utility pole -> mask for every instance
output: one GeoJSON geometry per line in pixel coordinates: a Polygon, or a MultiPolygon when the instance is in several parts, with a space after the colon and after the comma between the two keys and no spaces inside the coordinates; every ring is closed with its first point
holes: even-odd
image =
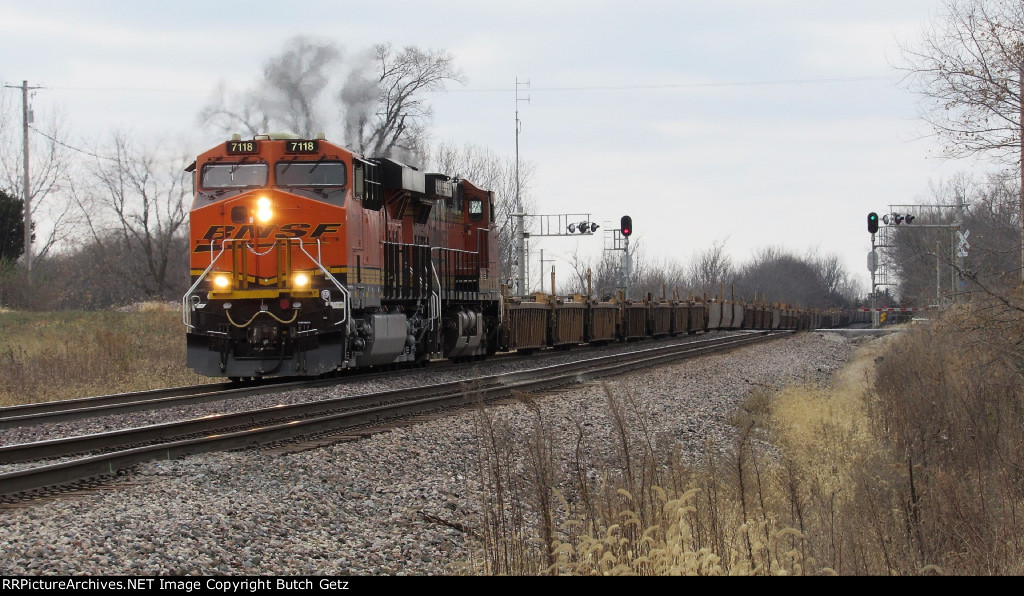
{"type": "Polygon", "coordinates": [[[28,93],[30,89],[37,89],[41,87],[29,87],[26,79],[20,87],[9,85],[4,86],[8,88],[20,88],[22,92],[23,108],[22,112],[23,118],[23,196],[24,218],[24,252],[26,269],[30,280],[32,264],[32,233],[31,210],[31,201],[29,173],[29,125],[31,121],[31,112],[28,107],[28,93]]]}
{"type": "Polygon", "coordinates": [[[516,292],[520,295],[524,295],[526,291],[526,264],[525,245],[524,214],[521,200],[520,185],[519,152],[519,136],[521,125],[519,118],[519,101],[529,101],[529,97],[519,98],[519,85],[529,86],[530,82],[520,83],[517,77],[515,86],[516,100],[515,120],[516,128],[516,186],[515,209],[516,225],[515,242],[517,269],[517,283],[516,292]]]}

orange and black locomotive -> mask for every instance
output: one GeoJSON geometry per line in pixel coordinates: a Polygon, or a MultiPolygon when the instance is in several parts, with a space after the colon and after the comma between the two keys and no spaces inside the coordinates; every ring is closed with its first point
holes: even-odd
{"type": "Polygon", "coordinates": [[[498,280],[492,194],[466,181],[423,171],[390,159],[364,157],[321,138],[307,139],[285,134],[267,134],[244,140],[236,137],[200,155],[193,165],[195,195],[190,214],[190,261],[192,285],[183,298],[183,317],[187,328],[188,366],[201,374],[239,379],[278,375],[315,375],[348,368],[422,362],[435,357],[466,358],[491,354],[498,349],[501,298],[498,280]]]}

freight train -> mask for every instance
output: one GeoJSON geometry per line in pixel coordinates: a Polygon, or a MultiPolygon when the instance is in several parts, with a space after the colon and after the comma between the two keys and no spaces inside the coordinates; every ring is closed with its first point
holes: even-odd
{"type": "Polygon", "coordinates": [[[199,374],[236,380],[278,376],[314,376],[356,368],[422,364],[432,359],[477,360],[502,351],[526,351],[727,329],[802,329],[845,324],[845,315],[730,302],[658,298],[597,300],[588,296],[511,296],[498,277],[497,231],[492,193],[464,179],[423,171],[389,158],[368,158],[318,136],[312,139],[286,134],[266,134],[247,139],[235,137],[202,153],[188,169],[194,175],[194,195],[189,218],[191,286],[181,300],[187,339],[187,365],[199,374]]]}

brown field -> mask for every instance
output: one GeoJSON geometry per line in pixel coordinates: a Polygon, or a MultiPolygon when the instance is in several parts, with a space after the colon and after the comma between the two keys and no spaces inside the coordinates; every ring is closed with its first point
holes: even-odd
{"type": "Polygon", "coordinates": [[[73,312],[32,312],[10,311],[0,312],[0,406],[4,406],[201,383],[209,380],[193,374],[185,368],[185,336],[180,311],[168,305],[144,305],[125,311],[73,312]]]}

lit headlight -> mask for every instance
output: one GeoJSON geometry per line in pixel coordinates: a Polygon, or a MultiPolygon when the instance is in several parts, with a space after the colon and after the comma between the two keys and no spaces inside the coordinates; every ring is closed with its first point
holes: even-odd
{"type": "Polygon", "coordinates": [[[257,209],[256,216],[259,221],[263,223],[269,222],[273,215],[271,207],[271,201],[266,197],[260,197],[257,201],[257,209]]]}
{"type": "Polygon", "coordinates": [[[293,282],[295,287],[300,288],[305,288],[309,287],[310,283],[310,278],[309,274],[305,273],[296,273],[293,278],[293,282]]]}
{"type": "Polygon", "coordinates": [[[226,289],[230,287],[231,281],[229,276],[225,274],[219,274],[214,276],[213,282],[216,287],[220,289],[226,289]]]}

